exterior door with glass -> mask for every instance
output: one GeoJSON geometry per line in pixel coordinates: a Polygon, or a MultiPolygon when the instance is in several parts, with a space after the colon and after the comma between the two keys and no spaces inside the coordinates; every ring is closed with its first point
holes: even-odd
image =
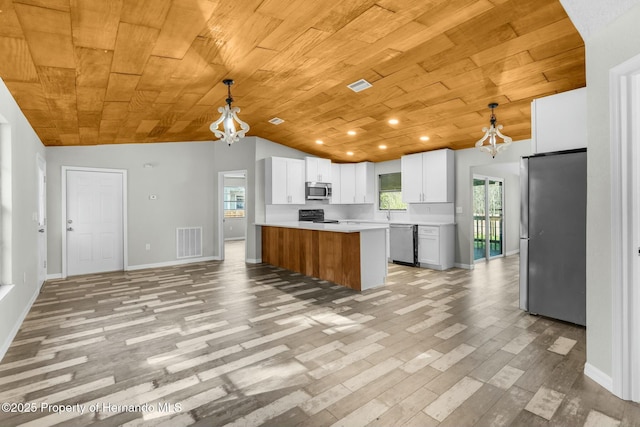
{"type": "Polygon", "coordinates": [[[474,260],[487,259],[504,256],[504,181],[499,178],[494,178],[479,176],[475,175],[473,181],[473,208],[474,260]]]}

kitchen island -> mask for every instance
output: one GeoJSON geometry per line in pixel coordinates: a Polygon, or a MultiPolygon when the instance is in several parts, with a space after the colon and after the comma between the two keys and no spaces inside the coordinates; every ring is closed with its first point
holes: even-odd
{"type": "Polygon", "coordinates": [[[255,224],[261,227],[262,245],[262,262],[325,280],[360,291],[384,285],[387,274],[387,261],[386,252],[387,226],[382,224],[329,224],[291,221],[293,222],[261,223],[255,224]]]}

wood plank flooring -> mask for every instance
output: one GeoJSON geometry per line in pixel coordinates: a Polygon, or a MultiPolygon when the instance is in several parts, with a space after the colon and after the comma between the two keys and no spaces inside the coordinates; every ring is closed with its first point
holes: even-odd
{"type": "Polygon", "coordinates": [[[614,397],[582,374],[585,357],[585,331],[581,327],[527,314],[517,308],[518,257],[510,257],[477,265],[474,271],[455,269],[443,272],[390,265],[387,286],[360,293],[265,264],[249,265],[233,256],[242,241],[227,245],[228,260],[157,269],[84,276],[47,282],[0,366],[0,402],[16,403],[0,411],[0,426],[187,426],[509,426],[640,426],[640,406],[614,397]]]}

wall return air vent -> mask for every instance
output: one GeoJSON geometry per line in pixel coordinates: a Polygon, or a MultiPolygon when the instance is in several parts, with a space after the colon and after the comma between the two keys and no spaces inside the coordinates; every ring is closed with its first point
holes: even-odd
{"type": "Polygon", "coordinates": [[[349,88],[353,91],[355,92],[359,92],[369,88],[373,85],[367,81],[363,79],[361,79],[348,85],[346,86],[349,88]]]}
{"type": "Polygon", "coordinates": [[[176,257],[179,259],[183,258],[200,257],[202,256],[202,227],[180,227],[176,229],[177,234],[176,243],[177,252],[176,257]]]}

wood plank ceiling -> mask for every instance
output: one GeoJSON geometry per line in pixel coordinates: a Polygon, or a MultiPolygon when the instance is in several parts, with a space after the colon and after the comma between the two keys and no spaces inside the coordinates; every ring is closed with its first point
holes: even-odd
{"type": "Polygon", "coordinates": [[[500,102],[496,114],[506,134],[517,140],[530,138],[530,101],[535,98],[585,86],[584,43],[557,0],[24,0],[0,0],[0,74],[45,146],[213,140],[208,125],[218,117],[217,109],[227,96],[223,78],[234,78],[232,93],[241,118],[251,125],[251,134],[337,161],[380,161],[398,158],[403,154],[447,147],[455,149],[472,147],[489,121],[488,102],[500,102]],[[364,77],[374,87],[354,94],[346,85],[364,77]],[[286,121],[278,126],[267,123],[274,116],[286,121]],[[392,117],[400,121],[395,126],[387,123],[392,117]]]}

